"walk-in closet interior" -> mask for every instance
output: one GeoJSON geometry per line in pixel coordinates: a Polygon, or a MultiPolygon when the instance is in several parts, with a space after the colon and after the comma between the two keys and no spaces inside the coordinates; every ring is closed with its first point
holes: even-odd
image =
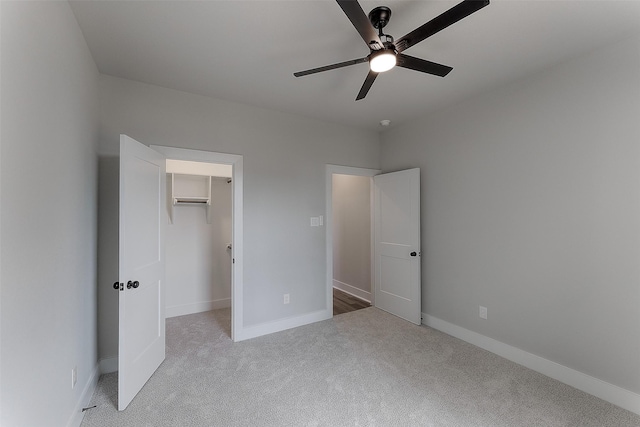
{"type": "Polygon", "coordinates": [[[232,233],[232,169],[230,165],[174,160],[167,160],[167,206],[169,214],[169,223],[166,229],[166,318],[212,310],[231,307],[232,233]]]}

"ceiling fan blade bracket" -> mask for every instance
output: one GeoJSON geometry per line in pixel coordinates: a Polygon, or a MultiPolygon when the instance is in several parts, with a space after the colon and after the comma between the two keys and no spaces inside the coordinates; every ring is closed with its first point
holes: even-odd
{"type": "Polygon", "coordinates": [[[398,50],[398,52],[402,52],[403,50],[407,49],[408,44],[408,40],[404,39],[406,40],[401,40],[395,43],[396,50],[398,50]]]}

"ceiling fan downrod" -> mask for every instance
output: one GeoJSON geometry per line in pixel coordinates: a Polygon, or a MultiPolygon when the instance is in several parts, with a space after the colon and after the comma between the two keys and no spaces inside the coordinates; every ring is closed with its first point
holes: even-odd
{"type": "Polygon", "coordinates": [[[368,58],[371,71],[377,73],[388,71],[397,65],[397,51],[394,44],[394,40],[392,36],[384,34],[382,30],[389,22],[391,15],[391,9],[385,6],[380,6],[375,8],[369,13],[368,17],[373,27],[378,30],[378,35],[381,42],[382,42],[383,48],[379,50],[372,50],[368,58]]]}

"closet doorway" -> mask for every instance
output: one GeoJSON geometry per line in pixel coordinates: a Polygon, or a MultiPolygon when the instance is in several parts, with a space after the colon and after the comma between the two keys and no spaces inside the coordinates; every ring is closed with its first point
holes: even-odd
{"type": "MultiPolygon", "coordinates": [[[[169,216],[169,224],[166,229],[165,242],[166,318],[215,310],[231,308],[232,246],[232,165],[167,159],[167,195],[166,199],[169,216]]],[[[221,327],[231,336],[230,317],[227,312],[220,316],[221,327]]]]}
{"type": "Polygon", "coordinates": [[[241,340],[243,330],[242,317],[242,243],[243,179],[242,156],[236,155],[152,145],[153,149],[163,154],[167,160],[167,193],[166,258],[165,298],[166,318],[220,309],[230,308],[231,313],[220,318],[231,318],[227,329],[233,341],[241,340]]]}

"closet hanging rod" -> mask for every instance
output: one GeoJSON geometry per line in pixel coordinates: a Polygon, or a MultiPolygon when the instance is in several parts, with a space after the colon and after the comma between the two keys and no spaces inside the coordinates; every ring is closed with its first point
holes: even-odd
{"type": "Polygon", "coordinates": [[[210,204],[210,198],[204,197],[178,197],[174,198],[174,204],[210,204]]]}

